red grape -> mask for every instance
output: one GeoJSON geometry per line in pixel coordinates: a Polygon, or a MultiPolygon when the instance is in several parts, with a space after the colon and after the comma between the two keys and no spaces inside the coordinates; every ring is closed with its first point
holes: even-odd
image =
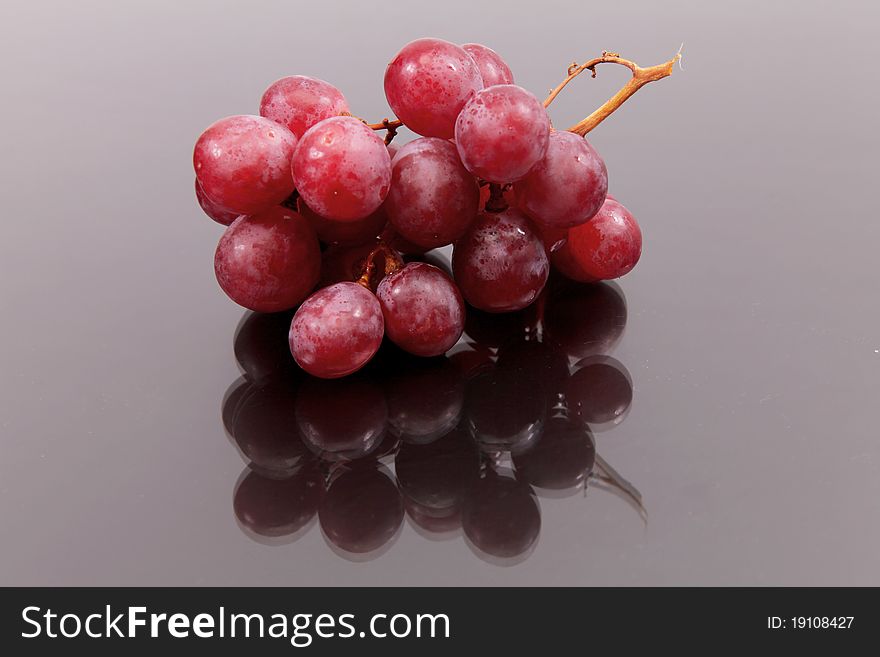
{"type": "Polygon", "coordinates": [[[547,149],[550,131],[550,121],[545,109],[535,96],[523,88],[513,85],[496,85],[477,92],[462,109],[455,123],[455,140],[463,165],[473,174],[490,182],[501,183],[515,182],[527,174],[544,155],[547,149]]]}
{"type": "Polygon", "coordinates": [[[481,44],[472,43],[462,45],[463,49],[473,58],[477,65],[483,80],[484,87],[487,87],[500,84],[513,84],[514,80],[513,75],[509,67],[503,59],[493,50],[481,44]]]}
{"type": "Polygon", "coordinates": [[[572,279],[585,282],[614,279],[623,276],[634,268],[641,256],[642,238],[641,231],[635,219],[623,205],[613,200],[606,200],[597,214],[588,222],[569,230],[567,242],[554,254],[554,263],[563,274],[572,279]]]}
{"type": "Polygon", "coordinates": [[[466,234],[456,243],[453,253],[453,268],[455,279],[467,301],[478,309],[493,312],[507,312],[522,309],[534,301],[543,289],[548,277],[549,265],[542,241],[525,216],[511,208],[499,214],[481,212],[466,234]]]}
{"type": "Polygon", "coordinates": [[[461,47],[444,40],[432,38],[423,38],[411,42],[404,47],[389,64],[384,77],[384,88],[389,105],[398,118],[409,128],[420,135],[447,139],[453,137],[456,118],[469,97],[484,86],[478,66],[472,57],[461,47]]]}
{"type": "Polygon", "coordinates": [[[299,198],[298,205],[299,211],[309,222],[315,230],[319,239],[326,244],[345,247],[360,245],[376,239],[387,223],[387,215],[382,207],[363,219],[351,221],[337,221],[323,217],[315,212],[299,198]]]}
{"type": "Polygon", "coordinates": [[[230,225],[241,214],[229,211],[217,204],[206,196],[197,179],[195,181],[195,192],[198,203],[206,215],[216,222],[226,226],[230,225]]]}
{"type": "Polygon", "coordinates": [[[283,202],[295,189],[290,169],[292,155],[298,139],[287,128],[261,116],[237,115],[219,120],[202,133],[195,145],[193,161],[197,179],[205,195],[227,211],[242,214],[255,214],[283,202]]]}
{"type": "Polygon", "coordinates": [[[465,310],[461,296],[456,286],[442,270],[428,263],[414,262],[383,278],[378,287],[377,294],[385,319],[385,330],[390,340],[409,353],[425,357],[443,354],[456,344],[463,330],[465,310]]]}
{"type": "Polygon", "coordinates": [[[462,165],[454,145],[443,139],[421,138],[408,143],[400,149],[393,160],[391,187],[384,206],[396,231],[407,240],[425,248],[434,248],[451,243],[463,234],[477,213],[480,192],[477,181],[462,165]]]}
{"type": "Polygon", "coordinates": [[[337,378],[353,373],[365,365],[377,351],[382,342],[384,322],[381,307],[375,296],[368,290],[355,282],[341,282],[319,290],[306,300],[293,317],[289,337],[291,351],[296,361],[307,372],[320,378],[337,378]]]}
{"type": "Polygon", "coordinates": [[[260,115],[283,125],[299,138],[313,125],[324,119],[348,113],[349,109],[345,98],[337,88],[322,80],[306,76],[296,75],[279,79],[267,88],[262,97],[260,107],[260,115]]]}
{"type": "Polygon", "coordinates": [[[585,223],[597,213],[605,199],[608,185],[606,168],[602,159],[585,138],[566,131],[555,131],[550,134],[547,152],[525,177],[514,185],[518,207],[538,223],[555,228],[567,228],[585,223]]]}
{"type": "Polygon", "coordinates": [[[264,212],[250,216],[242,216],[226,229],[217,246],[214,263],[217,280],[224,292],[239,305],[260,312],[276,312],[294,307],[304,299],[318,282],[321,258],[319,245],[313,230],[305,219],[295,212],[282,207],[276,206],[264,212]]]}
{"type": "Polygon", "coordinates": [[[298,144],[292,159],[292,170],[297,189],[305,203],[318,214],[328,219],[347,221],[363,219],[378,209],[387,195],[391,178],[391,158],[383,140],[361,121],[352,117],[333,117],[319,122],[306,132],[298,144]]]}

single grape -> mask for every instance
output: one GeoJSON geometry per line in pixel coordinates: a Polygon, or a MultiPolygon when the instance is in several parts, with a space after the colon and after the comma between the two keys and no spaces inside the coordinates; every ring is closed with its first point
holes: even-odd
{"type": "Polygon", "coordinates": [[[640,258],[642,245],[642,235],[638,224],[630,212],[617,201],[607,199],[597,214],[588,222],[569,230],[567,242],[554,254],[554,264],[564,275],[575,280],[586,282],[619,278],[633,269],[640,258]]]}
{"type": "Polygon", "coordinates": [[[378,287],[377,294],[385,319],[385,330],[390,340],[409,353],[425,357],[443,354],[455,345],[463,331],[465,312],[461,295],[452,280],[441,269],[426,263],[414,262],[383,278],[378,287]]]}
{"type": "Polygon", "coordinates": [[[409,128],[420,135],[448,139],[453,137],[456,118],[469,97],[484,86],[478,66],[474,60],[463,48],[444,40],[432,38],[423,38],[411,42],[404,46],[387,67],[384,79],[384,87],[387,100],[395,115],[409,128]]]}
{"type": "Polygon", "coordinates": [[[197,178],[195,181],[195,194],[200,207],[206,215],[216,222],[226,226],[230,225],[241,214],[233,212],[227,210],[207,197],[201,187],[197,178]]]}
{"type": "Polygon", "coordinates": [[[480,193],[477,181],[462,165],[454,145],[443,139],[421,138],[408,143],[399,150],[392,163],[392,179],[390,191],[384,205],[392,224],[398,233],[407,240],[428,249],[450,244],[462,235],[476,216],[480,193]]]}
{"type": "Polygon", "coordinates": [[[462,162],[467,170],[488,182],[503,183],[515,182],[524,176],[541,160],[547,149],[550,131],[550,121],[545,109],[535,96],[523,88],[513,85],[496,85],[477,92],[465,105],[458,116],[455,126],[455,141],[462,162]]]}
{"type": "Polygon", "coordinates": [[[348,247],[360,245],[375,240],[382,231],[388,221],[387,215],[382,207],[366,217],[362,219],[350,221],[339,221],[325,218],[315,212],[299,198],[298,203],[299,212],[307,219],[314,229],[320,241],[328,245],[348,247]]]}
{"type": "Polygon", "coordinates": [[[321,258],[319,245],[313,230],[305,219],[295,212],[276,205],[267,211],[251,216],[242,216],[226,229],[217,246],[214,263],[217,280],[224,292],[239,305],[260,312],[276,312],[292,308],[301,302],[315,286],[319,279],[321,258]]]}
{"type": "Polygon", "coordinates": [[[210,126],[197,140],[194,151],[193,160],[197,180],[206,196],[227,211],[242,214],[254,214],[268,209],[284,201],[295,190],[290,168],[292,155],[297,144],[297,137],[286,128],[264,117],[247,115],[238,115],[221,119],[210,126]]]}
{"type": "Polygon", "coordinates": [[[477,65],[482,78],[484,87],[487,87],[500,84],[514,84],[514,78],[510,68],[497,52],[481,44],[473,43],[463,44],[462,48],[473,58],[477,65]]]}
{"type": "Polygon", "coordinates": [[[352,117],[333,117],[317,123],[306,132],[298,144],[292,158],[293,178],[303,201],[318,214],[328,219],[346,221],[363,219],[378,209],[387,195],[391,178],[391,158],[383,140],[361,121],[352,117]]]}
{"type": "Polygon", "coordinates": [[[270,85],[263,94],[260,105],[260,115],[284,125],[299,139],[311,127],[324,119],[349,113],[349,107],[342,93],[334,86],[320,79],[299,75],[283,77],[270,85]]]}
{"type": "Polygon", "coordinates": [[[385,471],[377,468],[342,471],[331,483],[320,505],[318,513],[321,527],[328,541],[348,555],[364,555],[375,551],[387,544],[394,536],[402,524],[404,512],[403,502],[398,488],[385,471]]]}
{"type": "Polygon", "coordinates": [[[542,241],[533,229],[527,218],[513,208],[500,213],[481,213],[465,235],[456,243],[453,253],[453,268],[455,279],[465,299],[474,307],[489,312],[508,312],[524,308],[534,301],[543,289],[548,277],[549,265],[542,241]]]}
{"type": "Polygon", "coordinates": [[[608,185],[606,168],[603,160],[584,137],[565,131],[555,131],[550,134],[547,152],[525,177],[514,185],[518,207],[535,221],[552,228],[567,228],[585,223],[599,211],[606,197],[608,185]]]}
{"type": "Polygon", "coordinates": [[[306,372],[321,378],[336,378],[348,375],[363,367],[373,356],[381,345],[384,323],[381,306],[375,296],[368,290],[355,282],[341,282],[319,290],[307,299],[297,311],[292,320],[289,336],[290,349],[296,361],[306,372]]]}

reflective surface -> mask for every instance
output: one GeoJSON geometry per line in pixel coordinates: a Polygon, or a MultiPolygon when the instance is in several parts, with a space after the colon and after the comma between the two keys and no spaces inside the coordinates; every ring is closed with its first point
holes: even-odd
{"type": "MultiPolygon", "coordinates": [[[[880,446],[876,421],[880,378],[879,223],[874,219],[878,99],[868,67],[880,54],[873,32],[878,10],[868,3],[697,3],[596,5],[575,21],[576,3],[550,0],[539,11],[498,3],[433,2],[378,18],[373,7],[346,2],[238,4],[168,3],[4,3],[0,10],[0,65],[4,82],[0,166],[4,217],[0,253],[3,330],[0,342],[0,584],[473,584],[880,584],[880,446]],[[202,215],[192,194],[191,148],[201,129],[221,115],[255,111],[264,87],[284,74],[305,73],[328,79],[344,90],[354,113],[377,120],[388,114],[380,85],[385,64],[406,40],[430,33],[459,42],[484,41],[504,54],[519,82],[540,95],[558,82],[567,64],[612,47],[646,65],[662,61],[685,41],[684,70],[641,91],[590,136],[608,165],[611,190],[641,221],[646,249],[638,268],[615,285],[550,290],[544,302],[512,318],[469,317],[466,338],[447,359],[418,363],[389,348],[359,377],[334,383],[312,381],[291,367],[284,342],[285,318],[245,315],[218,290],[210,263],[221,228],[202,215]]],[[[570,125],[619,88],[626,72],[605,70],[570,84],[551,109],[556,126],[570,125]]]]}

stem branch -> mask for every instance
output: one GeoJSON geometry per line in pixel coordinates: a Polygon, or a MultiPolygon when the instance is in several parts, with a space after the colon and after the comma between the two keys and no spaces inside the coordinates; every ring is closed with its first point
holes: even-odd
{"type": "Polygon", "coordinates": [[[659,65],[643,68],[634,62],[620,57],[618,53],[604,52],[601,57],[592,59],[579,65],[575,63],[569,67],[567,76],[557,87],[552,90],[544,102],[545,108],[549,106],[567,84],[576,77],[586,70],[591,71],[592,77],[596,77],[596,66],[605,63],[616,64],[624,66],[632,72],[632,77],[618,92],[586,118],[567,129],[581,136],[585,135],[593,129],[618,108],[637,91],[643,86],[651,82],[665,78],[672,74],[674,64],[681,58],[680,50],[671,60],[659,65]]]}

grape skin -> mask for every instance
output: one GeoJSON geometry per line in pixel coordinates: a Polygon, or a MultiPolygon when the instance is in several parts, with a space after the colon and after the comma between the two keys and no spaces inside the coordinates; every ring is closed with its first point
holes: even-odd
{"type": "Polygon", "coordinates": [[[297,362],[306,372],[321,378],[338,378],[353,373],[365,365],[373,356],[381,344],[384,328],[382,309],[376,297],[368,290],[354,282],[340,282],[320,290],[307,299],[293,316],[289,336],[290,351],[297,362]]]}
{"type": "Polygon", "coordinates": [[[414,262],[383,278],[376,292],[385,318],[385,330],[390,340],[406,351],[418,356],[429,357],[443,354],[455,345],[463,332],[465,312],[463,300],[456,286],[442,270],[428,263],[414,262]]]}
{"type": "Polygon", "coordinates": [[[497,52],[481,44],[475,43],[462,44],[462,48],[473,58],[477,65],[483,80],[484,87],[487,87],[500,84],[514,84],[514,78],[510,68],[497,52]]]}
{"type": "Polygon", "coordinates": [[[294,184],[290,169],[292,155],[297,144],[297,138],[286,128],[264,117],[247,115],[235,115],[214,122],[197,140],[192,158],[197,179],[206,196],[228,211],[240,214],[255,214],[281,203],[294,191],[294,184]]]}
{"type": "Polygon", "coordinates": [[[240,214],[229,211],[217,204],[205,195],[197,179],[195,181],[195,194],[200,207],[206,215],[214,221],[225,226],[229,225],[240,216],[240,214]]]}
{"type": "Polygon", "coordinates": [[[641,231],[634,217],[623,205],[614,200],[606,200],[594,218],[586,223],[569,230],[567,242],[553,256],[554,265],[567,277],[583,282],[614,279],[623,276],[634,268],[641,256],[642,238],[641,231]]]}
{"type": "Polygon", "coordinates": [[[525,176],[544,155],[549,142],[550,122],[546,110],[534,95],[517,85],[496,85],[477,92],[462,109],[455,123],[455,141],[462,162],[467,170],[488,182],[503,183],[515,182],[525,176]]]}
{"type": "Polygon", "coordinates": [[[292,308],[302,301],[314,287],[319,278],[321,258],[319,245],[316,236],[306,220],[295,212],[277,206],[267,211],[251,216],[242,216],[227,228],[219,242],[215,254],[215,272],[219,285],[231,299],[240,305],[258,312],[276,312],[292,308]]]}
{"type": "Polygon", "coordinates": [[[512,207],[501,213],[481,213],[466,234],[456,243],[453,253],[453,268],[455,279],[465,299],[474,307],[489,312],[508,312],[525,308],[537,298],[546,283],[549,272],[549,263],[541,240],[526,217],[512,207]]]}
{"type": "Polygon", "coordinates": [[[525,177],[514,185],[518,207],[536,222],[552,228],[567,228],[585,223],[599,211],[606,197],[608,185],[607,170],[603,160],[585,138],[566,131],[555,131],[550,134],[547,152],[525,177]]]}
{"type": "Polygon", "coordinates": [[[263,94],[260,105],[260,115],[287,127],[297,138],[301,138],[309,128],[324,119],[349,113],[349,107],[342,93],[334,86],[322,80],[308,76],[297,75],[281,78],[270,85],[263,94]]]}
{"type": "Polygon", "coordinates": [[[444,40],[432,38],[423,38],[411,42],[404,46],[387,67],[384,79],[384,87],[387,100],[395,115],[409,128],[420,135],[447,139],[453,137],[456,118],[469,97],[484,86],[477,64],[463,48],[444,40]]]}
{"type": "Polygon", "coordinates": [[[387,196],[391,179],[391,158],[383,140],[362,122],[352,117],[333,117],[317,123],[305,133],[297,146],[292,159],[292,172],[296,187],[305,203],[318,214],[330,220],[349,221],[363,219],[377,210],[387,196]]]}
{"type": "Polygon", "coordinates": [[[300,214],[304,216],[312,226],[321,242],[329,245],[347,247],[360,245],[375,240],[388,222],[387,214],[382,207],[363,219],[343,222],[325,218],[315,212],[300,199],[297,204],[300,214]]]}
{"type": "Polygon", "coordinates": [[[434,138],[421,138],[408,143],[399,150],[392,163],[392,179],[390,191],[384,205],[391,222],[398,234],[408,241],[426,249],[435,248],[452,243],[463,234],[477,213],[480,194],[478,183],[461,163],[455,146],[445,140],[434,138]]]}

